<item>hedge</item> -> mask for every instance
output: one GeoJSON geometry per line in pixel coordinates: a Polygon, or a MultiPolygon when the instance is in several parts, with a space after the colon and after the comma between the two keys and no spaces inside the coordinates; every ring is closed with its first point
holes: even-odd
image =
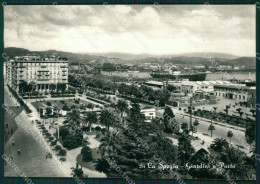
{"type": "Polygon", "coordinates": [[[104,104],[108,104],[108,103],[101,101],[97,99],[91,97],[87,97],[87,99],[88,99],[101,104],[104,105],[104,104]]]}
{"type": "Polygon", "coordinates": [[[75,95],[51,95],[52,98],[67,97],[75,97],[75,95]]]}

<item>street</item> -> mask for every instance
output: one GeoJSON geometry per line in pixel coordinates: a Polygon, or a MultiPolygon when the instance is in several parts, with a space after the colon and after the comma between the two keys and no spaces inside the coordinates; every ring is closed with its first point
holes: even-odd
{"type": "MultiPolygon", "coordinates": [[[[46,161],[45,155],[48,150],[47,148],[41,146],[24,128],[24,127],[18,124],[18,128],[12,136],[5,145],[4,148],[5,154],[10,157],[12,156],[15,164],[17,166],[29,177],[60,177],[67,176],[63,172],[61,167],[59,163],[55,160],[47,159],[46,161]],[[19,156],[17,153],[18,148],[21,150],[21,154],[19,156]],[[14,141],[16,145],[12,146],[12,141],[14,141]]],[[[35,129],[28,118],[23,110],[19,115],[17,115],[21,122],[25,123],[29,131],[34,132],[40,135],[35,129]]],[[[14,97],[10,97],[10,93],[5,85],[5,105],[12,105],[16,104],[14,97]]],[[[15,177],[20,176],[15,171],[15,170],[8,165],[5,166],[5,171],[4,176],[11,176],[15,177]]]]}

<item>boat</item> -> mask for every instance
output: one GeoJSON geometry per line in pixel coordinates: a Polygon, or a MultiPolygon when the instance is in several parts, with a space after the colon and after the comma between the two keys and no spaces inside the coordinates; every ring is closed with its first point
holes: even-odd
{"type": "Polygon", "coordinates": [[[181,73],[180,71],[176,71],[171,73],[163,73],[154,71],[149,75],[154,78],[168,79],[177,80],[188,79],[190,81],[204,81],[206,78],[207,73],[206,72],[194,73],[181,73]]]}

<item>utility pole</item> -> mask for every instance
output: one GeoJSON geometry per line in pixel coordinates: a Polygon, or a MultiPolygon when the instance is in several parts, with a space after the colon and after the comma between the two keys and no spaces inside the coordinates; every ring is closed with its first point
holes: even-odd
{"type": "Polygon", "coordinates": [[[193,134],[193,130],[192,119],[192,96],[190,99],[190,129],[192,132],[193,134]]]}

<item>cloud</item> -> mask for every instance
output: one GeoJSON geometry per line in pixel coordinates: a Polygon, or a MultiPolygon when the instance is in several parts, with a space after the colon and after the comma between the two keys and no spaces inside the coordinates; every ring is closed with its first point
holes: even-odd
{"type": "Polygon", "coordinates": [[[188,52],[220,52],[238,55],[255,55],[255,9],[253,5],[180,5],[162,5],[160,10],[152,5],[108,5],[112,9],[107,8],[102,5],[93,5],[69,6],[65,6],[8,6],[10,11],[4,10],[4,40],[5,46],[20,47],[32,50],[45,50],[54,49],[75,52],[118,52],[160,54],[176,54],[188,52]],[[194,47],[195,42],[199,47],[194,47]],[[46,44],[34,44],[43,42],[46,44]],[[247,48],[243,43],[247,43],[247,48]]]}

